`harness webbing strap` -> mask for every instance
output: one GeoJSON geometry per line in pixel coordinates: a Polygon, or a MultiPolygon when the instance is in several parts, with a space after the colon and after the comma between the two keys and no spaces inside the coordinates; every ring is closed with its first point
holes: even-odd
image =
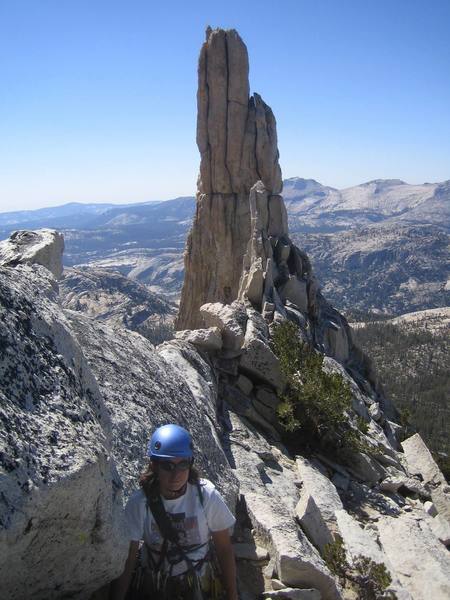
{"type": "Polygon", "coordinates": [[[203,494],[201,489],[201,485],[199,481],[198,480],[195,482],[197,491],[202,508],[204,508],[204,499],[203,494]]]}
{"type": "MultiPolygon", "coordinates": [[[[179,533],[173,526],[171,521],[165,509],[160,493],[158,482],[154,482],[150,487],[143,487],[147,498],[147,506],[151,511],[154,519],[163,537],[163,543],[157,565],[154,565],[157,572],[161,570],[164,560],[167,559],[168,541],[175,546],[182,558],[186,563],[190,571],[196,571],[207,560],[208,552],[203,558],[193,562],[188,555],[186,551],[196,550],[208,544],[208,542],[199,545],[192,548],[183,548],[179,542],[179,533]]],[[[202,508],[204,507],[204,500],[199,481],[196,486],[202,508]]],[[[172,563],[169,559],[171,570],[176,563],[172,563]]]]}
{"type": "Polygon", "coordinates": [[[174,529],[165,509],[160,494],[158,484],[153,484],[147,494],[146,490],[148,504],[157,525],[164,539],[167,539],[173,543],[178,543],[178,532],[174,529]]]}

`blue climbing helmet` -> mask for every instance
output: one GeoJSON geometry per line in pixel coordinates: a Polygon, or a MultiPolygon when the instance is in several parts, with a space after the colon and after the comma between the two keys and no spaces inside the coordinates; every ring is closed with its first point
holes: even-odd
{"type": "Polygon", "coordinates": [[[193,458],[193,446],[191,436],[187,430],[175,424],[169,424],[157,428],[152,435],[148,444],[147,451],[147,455],[152,459],[189,458],[193,458]]]}

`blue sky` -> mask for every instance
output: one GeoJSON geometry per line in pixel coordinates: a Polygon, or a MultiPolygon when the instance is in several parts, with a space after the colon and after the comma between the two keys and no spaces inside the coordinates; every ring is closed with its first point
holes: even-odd
{"type": "Polygon", "coordinates": [[[250,58],[250,84],[272,108],[278,123],[280,159],[284,177],[300,176],[341,188],[377,178],[400,178],[412,183],[450,179],[450,1],[384,0],[307,0],[196,2],[172,0],[166,3],[138,0],[0,0],[0,211],[35,208],[71,202],[137,202],[194,194],[199,158],[195,140],[197,60],[206,25],[236,28],[246,43],[250,58]]]}

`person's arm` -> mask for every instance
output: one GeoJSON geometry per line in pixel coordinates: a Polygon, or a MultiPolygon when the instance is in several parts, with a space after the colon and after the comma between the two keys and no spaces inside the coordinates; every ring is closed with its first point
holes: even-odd
{"type": "Polygon", "coordinates": [[[131,582],[132,577],[138,556],[139,541],[131,541],[128,555],[123,573],[116,579],[112,583],[112,587],[110,597],[111,600],[124,600],[131,582]]]}
{"type": "Polygon", "coordinates": [[[212,532],[211,533],[222,574],[223,584],[225,588],[227,596],[227,600],[238,600],[236,576],[236,566],[234,553],[228,528],[220,531],[212,532]]]}

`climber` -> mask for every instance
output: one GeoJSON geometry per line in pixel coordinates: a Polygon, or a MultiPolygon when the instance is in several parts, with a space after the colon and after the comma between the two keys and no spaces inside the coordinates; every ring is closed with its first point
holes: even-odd
{"type": "Polygon", "coordinates": [[[193,464],[193,446],[190,434],[183,428],[173,423],[156,429],[150,439],[147,454],[150,460],[146,470],[140,475],[140,489],[131,495],[125,509],[130,545],[124,572],[113,584],[111,600],[121,600],[140,597],[139,591],[145,590],[141,597],[162,600],[217,600],[237,600],[236,568],[229,530],[235,524],[235,519],[219,493],[210,481],[200,478],[193,464]]]}

